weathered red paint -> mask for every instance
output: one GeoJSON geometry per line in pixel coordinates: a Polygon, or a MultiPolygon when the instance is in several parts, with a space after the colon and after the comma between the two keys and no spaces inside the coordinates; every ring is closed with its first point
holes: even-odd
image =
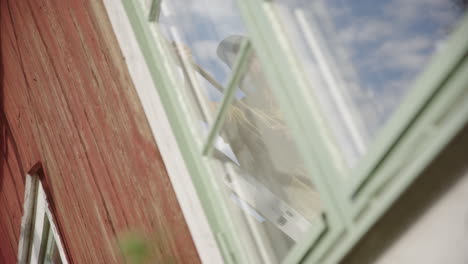
{"type": "Polygon", "coordinates": [[[0,130],[0,263],[16,263],[26,173],[40,161],[44,173],[43,181],[71,263],[120,263],[124,260],[118,248],[117,237],[120,232],[136,229],[147,234],[156,241],[151,245],[164,256],[172,256],[176,262],[198,263],[199,259],[151,132],[129,76],[122,56],[101,2],[94,0],[0,0],[1,55],[0,88],[1,115],[0,130]]]}

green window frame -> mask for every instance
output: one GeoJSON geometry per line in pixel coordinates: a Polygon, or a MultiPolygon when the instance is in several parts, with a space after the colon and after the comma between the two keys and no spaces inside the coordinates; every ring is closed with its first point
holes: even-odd
{"type": "Polygon", "coordinates": [[[465,15],[449,38],[446,50],[436,55],[415,82],[409,93],[355,169],[350,171],[350,181],[343,181],[340,177],[334,157],[335,149],[330,146],[328,132],[323,124],[323,118],[314,105],[314,99],[308,94],[306,77],[300,67],[292,44],[286,37],[272,2],[264,0],[236,0],[251,41],[244,42],[238,55],[220,106],[213,118],[213,124],[206,139],[193,129],[197,127],[196,120],[191,114],[190,104],[184,104],[184,97],[178,89],[172,89],[182,84],[175,76],[176,63],[168,53],[167,43],[154,24],[159,16],[161,0],[152,0],[150,8],[145,8],[139,0],[122,0],[136,36],[172,127],[180,149],[224,258],[227,263],[251,263],[251,258],[237,235],[236,220],[230,217],[211,178],[214,172],[207,157],[212,149],[214,140],[222,125],[227,109],[234,96],[235,88],[246,65],[247,54],[254,48],[261,62],[276,97],[295,138],[299,140],[299,149],[306,162],[307,169],[313,173],[313,180],[324,204],[325,212],[313,222],[314,227],[304,240],[294,246],[282,263],[337,263],[378,219],[468,121],[468,15],[465,15]]]}

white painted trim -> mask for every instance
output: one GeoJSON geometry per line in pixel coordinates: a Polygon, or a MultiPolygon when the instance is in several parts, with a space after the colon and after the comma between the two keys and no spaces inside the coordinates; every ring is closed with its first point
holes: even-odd
{"type": "Polygon", "coordinates": [[[35,217],[33,222],[34,228],[33,226],[32,242],[30,255],[29,262],[31,264],[35,264],[39,263],[39,255],[41,250],[42,244],[42,239],[44,231],[43,229],[44,225],[44,216],[46,211],[47,205],[45,193],[42,187],[37,188],[37,195],[35,207],[35,217]]]}
{"type": "MultiPolygon", "coordinates": [[[[55,224],[54,221],[54,217],[53,219],[52,214],[48,206],[47,206],[46,210],[46,214],[48,218],[50,225],[50,230],[52,231],[55,241],[57,248],[59,252],[62,263],[63,264],[68,264],[68,262],[63,245],[59,234],[55,224]]],[[[42,186],[39,187],[42,189],[42,186]]]]}
{"type": "Polygon", "coordinates": [[[33,236],[32,224],[35,219],[34,216],[34,211],[35,201],[37,196],[36,193],[37,189],[36,189],[38,178],[27,175],[26,179],[24,200],[22,221],[21,222],[20,236],[18,250],[18,256],[17,263],[21,264],[25,264],[28,258],[31,241],[31,237],[33,236]]]}
{"type": "Polygon", "coordinates": [[[33,264],[37,264],[41,248],[44,246],[42,242],[45,215],[46,216],[50,225],[50,229],[53,233],[54,239],[56,244],[63,264],[68,264],[68,263],[61,239],[57,230],[48,204],[46,195],[37,175],[27,175],[26,177],[24,210],[24,214],[22,218],[20,238],[18,252],[18,264],[24,264],[28,263],[33,264]]]}
{"type": "Polygon", "coordinates": [[[207,219],[196,191],[191,177],[187,169],[170,124],[165,111],[162,105],[161,100],[144,59],[121,1],[109,0],[103,0],[106,9],[123,54],[125,58],[129,72],[134,84],[153,134],[164,162],[177,198],[196,247],[202,263],[224,263],[221,253],[207,219]]]}

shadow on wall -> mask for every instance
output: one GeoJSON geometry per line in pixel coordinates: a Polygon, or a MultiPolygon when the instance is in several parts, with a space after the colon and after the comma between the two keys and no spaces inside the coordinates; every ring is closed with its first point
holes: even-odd
{"type": "Polygon", "coordinates": [[[22,164],[18,149],[9,124],[5,111],[5,92],[4,69],[3,50],[7,41],[5,41],[5,35],[2,33],[7,17],[4,16],[5,9],[5,5],[9,5],[8,1],[0,1],[0,192],[2,192],[3,186],[3,181],[7,170],[12,177],[16,173],[21,173],[24,181],[24,176],[22,164]],[[9,164],[9,155],[13,151],[18,166],[20,171],[18,172],[13,172],[11,167],[9,164]]]}
{"type": "Polygon", "coordinates": [[[3,36],[2,31],[3,19],[2,14],[3,4],[0,4],[0,192],[2,191],[3,181],[3,171],[4,163],[6,163],[7,148],[6,140],[7,142],[7,135],[6,131],[7,129],[7,125],[6,118],[4,112],[4,94],[3,90],[4,82],[4,74],[3,55],[2,57],[3,51],[3,40],[2,42],[3,36]]]}

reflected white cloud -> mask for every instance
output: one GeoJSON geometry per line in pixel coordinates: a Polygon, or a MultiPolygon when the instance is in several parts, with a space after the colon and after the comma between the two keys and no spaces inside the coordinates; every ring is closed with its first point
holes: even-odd
{"type": "MultiPolygon", "coordinates": [[[[226,66],[217,56],[216,50],[220,42],[225,38],[231,35],[240,34],[244,33],[245,31],[236,8],[234,1],[200,0],[174,0],[163,2],[163,12],[160,21],[163,31],[171,27],[176,28],[181,40],[186,47],[191,50],[194,61],[216,78],[220,83],[224,83],[229,76],[229,72],[226,66]]],[[[169,39],[173,39],[171,34],[165,34],[169,39]]]]}
{"type": "Polygon", "coordinates": [[[424,68],[436,51],[443,47],[443,43],[466,9],[456,1],[438,0],[395,0],[382,2],[369,0],[357,1],[325,0],[304,1],[300,0],[276,0],[277,6],[287,32],[298,48],[298,54],[311,76],[314,69],[312,65],[317,63],[317,52],[313,51],[314,44],[304,45],[312,38],[319,44],[319,54],[326,54],[327,67],[332,68],[334,83],[340,83],[341,94],[337,97],[326,96],[327,90],[331,89],[327,83],[320,82],[315,76],[311,78],[311,90],[315,86],[325,86],[324,95],[318,97],[325,101],[324,112],[329,118],[329,124],[344,152],[349,148],[344,141],[354,141],[350,131],[357,129],[371,141],[393,113],[409,90],[412,82],[424,68]],[[354,111],[353,126],[343,124],[343,120],[337,117],[333,107],[338,109],[340,104],[336,101],[338,97],[347,102],[350,111],[354,111]],[[308,30],[299,24],[298,12],[304,14],[308,23],[308,30]],[[307,30],[314,32],[312,37],[307,37],[307,30]],[[359,128],[359,123],[364,125],[359,128]]]}
{"type": "MultiPolygon", "coordinates": [[[[362,139],[368,144],[386,122],[408,92],[412,82],[440,47],[465,10],[453,0],[394,0],[382,2],[367,0],[349,2],[338,0],[277,0],[278,5],[287,33],[296,44],[297,51],[304,63],[304,68],[311,82],[311,90],[324,90],[319,97],[322,102],[325,115],[328,115],[330,126],[341,145],[357,145],[347,155],[351,157],[364,151],[357,142],[362,139]],[[305,37],[304,26],[298,25],[297,16],[299,11],[303,13],[309,25],[309,29],[319,48],[314,51],[305,37]],[[326,63],[318,66],[318,53],[326,63]],[[329,86],[332,84],[342,91],[337,93],[329,86]],[[324,76],[324,71],[328,73],[328,77],[324,76]]],[[[213,75],[218,82],[225,83],[231,71],[217,56],[216,50],[220,42],[228,36],[245,33],[245,31],[234,1],[204,0],[172,0],[163,2],[163,13],[160,21],[163,28],[176,27],[182,42],[191,50],[194,60],[203,68],[213,75]]],[[[218,100],[219,96],[211,92],[206,96],[212,100],[218,100]]]]}

